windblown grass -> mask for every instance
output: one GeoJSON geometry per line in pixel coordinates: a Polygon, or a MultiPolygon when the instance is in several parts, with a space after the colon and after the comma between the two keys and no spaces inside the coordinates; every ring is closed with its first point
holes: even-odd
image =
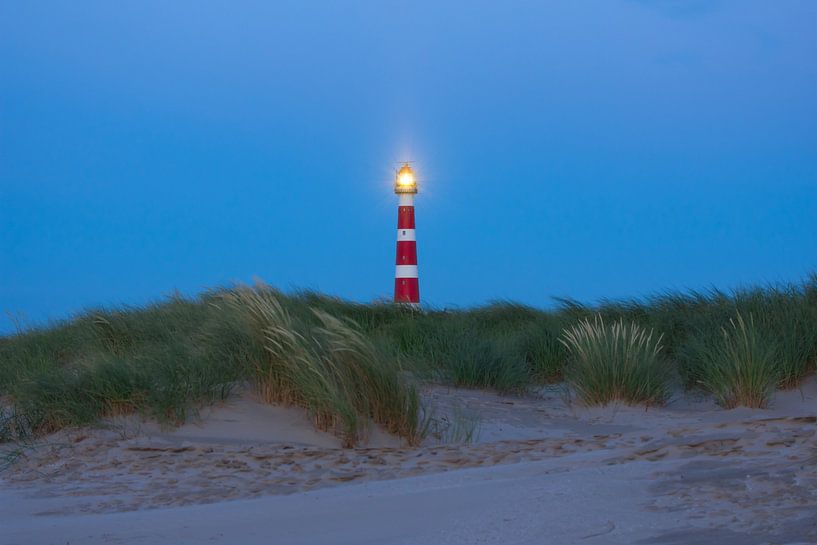
{"type": "Polygon", "coordinates": [[[209,318],[206,306],[175,298],[166,303],[141,309],[103,310],[91,311],[69,322],[50,328],[2,339],[0,346],[0,392],[13,400],[17,412],[25,416],[33,432],[46,433],[66,426],[92,423],[100,417],[130,412],[140,412],[168,423],[184,421],[194,402],[208,402],[226,398],[240,373],[226,362],[211,358],[201,340],[200,332],[209,318]]]}
{"type": "Polygon", "coordinates": [[[336,318],[321,310],[311,309],[317,324],[293,317],[281,304],[276,293],[267,287],[259,286],[254,288],[240,287],[222,295],[230,307],[247,318],[257,341],[266,354],[251,361],[253,380],[267,401],[302,406],[310,412],[319,428],[334,431],[342,437],[347,447],[356,444],[371,419],[392,433],[404,437],[411,443],[418,442],[419,397],[415,387],[402,376],[400,367],[377,352],[375,346],[359,332],[355,323],[348,319],[336,318]]]}
{"type": "Polygon", "coordinates": [[[742,406],[757,408],[766,407],[771,393],[778,382],[782,371],[780,367],[775,365],[777,356],[776,344],[768,338],[768,334],[756,325],[751,314],[747,322],[739,312],[735,319],[730,319],[729,326],[721,329],[720,334],[715,340],[699,345],[698,356],[701,362],[699,372],[701,386],[715,395],[719,403],[727,408],[742,406]]]}
{"type": "Polygon", "coordinates": [[[596,316],[593,322],[587,319],[564,331],[562,342],[569,352],[570,357],[565,377],[583,402],[589,405],[604,405],[615,400],[623,400],[630,403],[661,404],[667,396],[667,366],[661,355],[661,337],[635,323],[625,323],[622,318],[608,325],[601,316],[596,316]]]}
{"type": "Polygon", "coordinates": [[[418,440],[419,395],[393,358],[385,358],[349,318],[337,318],[324,311],[310,308],[265,286],[209,291],[197,301],[175,297],[166,302],[140,309],[95,310],[57,326],[0,339],[0,392],[12,400],[15,413],[30,433],[47,433],[67,426],[93,423],[101,417],[138,412],[170,424],[183,422],[198,405],[226,399],[236,384],[248,381],[256,385],[266,401],[299,405],[309,410],[319,427],[337,432],[349,446],[358,442],[371,420],[414,443],[418,440]]]}
{"type": "Polygon", "coordinates": [[[506,303],[496,303],[470,311],[456,311],[402,312],[374,327],[369,333],[403,359],[412,370],[426,378],[471,388],[490,388],[505,392],[520,392],[533,383],[560,381],[565,349],[557,342],[563,320],[525,306],[506,303]]]}
{"type": "Polygon", "coordinates": [[[358,304],[308,291],[286,295],[267,287],[216,289],[191,299],[178,296],[140,308],[95,309],[61,322],[0,337],[0,398],[9,402],[29,432],[42,433],[72,425],[89,423],[107,415],[134,411],[170,424],[181,422],[200,405],[226,398],[236,384],[254,383],[268,400],[305,406],[321,426],[335,430],[350,443],[365,433],[366,422],[373,420],[407,438],[421,436],[427,423],[417,423],[417,397],[409,378],[516,393],[567,377],[576,384],[585,372],[587,399],[607,399],[617,387],[622,398],[658,401],[663,395],[660,367],[641,369],[649,350],[631,346],[634,355],[619,353],[625,345],[607,345],[615,323],[630,342],[643,332],[652,347],[662,346],[654,358],[672,364],[686,387],[722,392],[724,405],[739,399],[717,385],[727,383],[729,351],[755,355],[772,353],[771,366],[778,387],[794,387],[815,368],[817,357],[817,275],[802,283],[723,292],[662,293],[643,299],[587,305],[561,298],[554,309],[547,312],[503,301],[472,309],[414,311],[387,303],[358,304]],[[594,364],[586,370],[575,362],[578,353],[561,333],[594,325],[598,315],[605,325],[597,342],[594,364]],[[741,330],[736,315],[753,318],[741,330]],[[613,359],[601,360],[604,349],[613,359]]]}
{"type": "MultiPolygon", "coordinates": [[[[733,337],[737,334],[735,327],[740,328],[735,316],[751,316],[750,324],[745,324],[747,334],[753,335],[754,346],[772,354],[771,366],[777,375],[779,388],[794,388],[814,369],[817,358],[817,278],[813,277],[801,286],[791,285],[737,291],[731,296],[718,291],[707,296],[699,294],[685,302],[676,297],[673,305],[676,335],[674,354],[680,374],[688,387],[701,386],[717,357],[712,355],[724,349],[723,331],[729,331],[733,337]]],[[[669,309],[663,309],[665,323],[669,322],[669,309]]]]}
{"type": "Polygon", "coordinates": [[[817,352],[817,292],[811,294],[788,287],[783,290],[776,290],[771,297],[759,295],[751,310],[764,318],[759,327],[765,336],[772,338],[764,342],[774,342],[776,350],[774,364],[777,369],[779,386],[783,388],[792,388],[797,386],[808,373],[814,369],[817,352]]]}

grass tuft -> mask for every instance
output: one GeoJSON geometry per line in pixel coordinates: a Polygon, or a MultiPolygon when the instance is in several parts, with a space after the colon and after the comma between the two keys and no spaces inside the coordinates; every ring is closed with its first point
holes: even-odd
{"type": "Polygon", "coordinates": [[[622,400],[628,403],[662,404],[667,396],[667,367],[661,355],[661,335],[654,339],[654,334],[635,323],[625,323],[622,319],[614,322],[610,325],[606,324],[601,316],[597,315],[592,323],[589,319],[581,320],[578,325],[565,329],[561,341],[568,351],[570,359],[566,371],[566,379],[584,403],[590,405],[604,405],[615,400],[622,400]]]}
{"type": "Polygon", "coordinates": [[[402,376],[400,367],[380,354],[372,343],[358,331],[356,324],[350,320],[336,318],[321,310],[312,309],[312,320],[295,317],[279,302],[279,295],[268,287],[259,285],[254,288],[240,287],[224,294],[224,298],[233,310],[245,316],[264,352],[263,356],[251,360],[251,373],[261,394],[266,401],[301,406],[308,410],[319,428],[333,431],[342,437],[346,446],[354,446],[365,432],[370,420],[382,425],[390,432],[403,437],[411,443],[418,442],[419,397],[415,387],[402,376]]]}
{"type": "Polygon", "coordinates": [[[716,341],[702,346],[699,356],[702,362],[700,384],[707,390],[713,393],[720,404],[727,408],[742,406],[757,408],[767,407],[769,397],[780,377],[781,371],[780,367],[775,365],[777,354],[776,345],[755,323],[751,314],[747,322],[739,312],[735,319],[730,319],[728,327],[721,328],[720,335],[716,341]]]}

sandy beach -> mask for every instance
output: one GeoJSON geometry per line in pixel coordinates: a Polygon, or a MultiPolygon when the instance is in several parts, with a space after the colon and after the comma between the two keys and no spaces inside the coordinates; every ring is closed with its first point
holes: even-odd
{"type": "Polygon", "coordinates": [[[431,433],[423,446],[410,448],[375,428],[364,447],[344,450],[335,436],[314,430],[306,414],[297,409],[262,405],[248,394],[200,412],[200,417],[172,431],[132,418],[116,419],[101,427],[65,430],[25,449],[14,465],[1,474],[0,519],[1,544],[126,543],[389,543],[665,543],[776,544],[817,542],[817,381],[813,376],[800,389],[776,393],[769,410],[721,409],[706,397],[678,394],[660,409],[621,405],[587,409],[571,402],[559,386],[520,397],[434,386],[423,393],[436,418],[431,433]],[[465,430],[473,431],[469,444],[450,442],[464,440],[465,430]]]}

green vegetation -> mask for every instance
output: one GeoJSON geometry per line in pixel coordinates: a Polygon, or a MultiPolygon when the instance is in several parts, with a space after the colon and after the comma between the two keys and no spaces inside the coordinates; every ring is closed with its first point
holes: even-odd
{"type": "Polygon", "coordinates": [[[615,400],[623,400],[630,403],[661,404],[667,396],[668,367],[662,357],[661,337],[654,338],[654,334],[633,322],[625,324],[622,318],[610,325],[606,324],[601,316],[597,315],[592,323],[587,318],[566,330],[561,341],[569,350],[569,362],[566,373],[566,379],[584,403],[590,405],[603,405],[615,400]]]}
{"type": "Polygon", "coordinates": [[[246,359],[250,375],[266,401],[302,406],[310,412],[319,428],[334,431],[343,438],[346,446],[354,446],[370,418],[391,432],[406,438],[412,443],[418,439],[419,396],[414,386],[401,377],[401,369],[392,359],[381,356],[370,341],[359,332],[355,323],[347,318],[336,318],[321,310],[310,309],[315,323],[291,315],[279,302],[279,295],[265,287],[241,287],[222,295],[225,302],[246,324],[244,330],[252,336],[245,345],[257,347],[254,357],[246,359]]]}
{"type": "Polygon", "coordinates": [[[719,402],[725,407],[730,408],[740,405],[757,408],[761,408],[767,405],[769,396],[777,383],[781,374],[789,371],[784,353],[778,351],[781,342],[775,342],[764,329],[756,325],[751,314],[747,322],[739,312],[735,320],[730,319],[729,327],[723,327],[714,341],[702,342],[697,345],[699,366],[698,371],[700,384],[715,395],[719,402]]]}
{"type": "Polygon", "coordinates": [[[631,402],[657,403],[666,396],[667,372],[677,373],[686,387],[708,390],[727,408],[736,404],[763,405],[773,387],[792,388],[814,369],[817,356],[817,275],[800,284],[726,292],[663,293],[643,300],[605,302],[593,307],[562,299],[554,310],[545,311],[503,302],[466,310],[417,312],[390,304],[356,304],[310,292],[286,295],[264,286],[217,289],[194,298],[174,297],[145,307],[90,310],[69,320],[0,337],[0,405],[4,434],[44,433],[70,425],[90,423],[106,415],[137,412],[170,424],[183,421],[196,407],[226,398],[238,386],[253,385],[267,401],[303,405],[319,426],[336,432],[348,444],[355,444],[371,420],[413,442],[429,430],[418,401],[417,386],[424,380],[518,394],[537,385],[566,379],[586,402],[601,403],[619,397],[631,402]]]}

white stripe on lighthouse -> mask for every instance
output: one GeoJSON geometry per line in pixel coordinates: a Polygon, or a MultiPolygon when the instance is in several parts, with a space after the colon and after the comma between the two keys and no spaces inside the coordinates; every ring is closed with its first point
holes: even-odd
{"type": "Polygon", "coordinates": [[[396,278],[418,278],[418,265],[396,265],[396,278]]]}
{"type": "Polygon", "coordinates": [[[415,229],[398,229],[397,234],[397,241],[416,241],[415,229]]]}

